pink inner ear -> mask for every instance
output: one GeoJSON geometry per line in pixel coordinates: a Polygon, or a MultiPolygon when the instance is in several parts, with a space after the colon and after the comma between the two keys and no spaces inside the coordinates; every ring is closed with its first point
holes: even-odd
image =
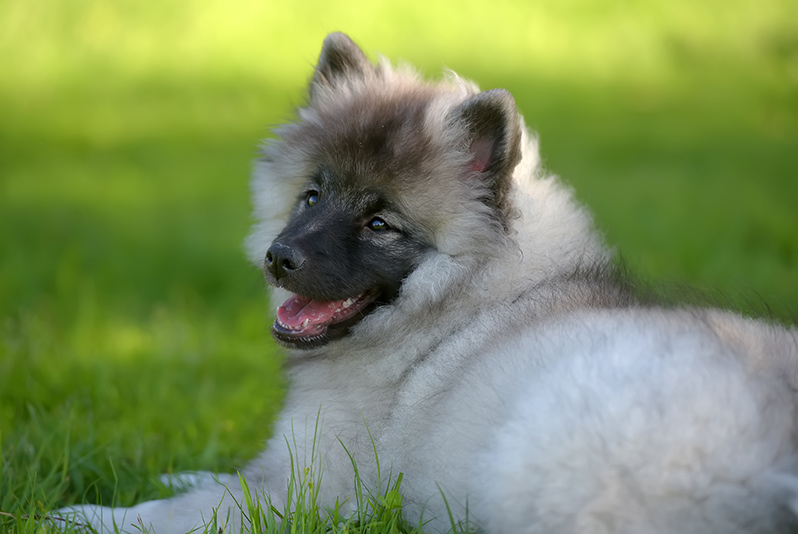
{"type": "Polygon", "coordinates": [[[473,155],[471,166],[472,170],[479,172],[485,171],[491,163],[491,157],[493,149],[493,142],[490,138],[484,137],[478,137],[471,142],[470,150],[473,155]]]}

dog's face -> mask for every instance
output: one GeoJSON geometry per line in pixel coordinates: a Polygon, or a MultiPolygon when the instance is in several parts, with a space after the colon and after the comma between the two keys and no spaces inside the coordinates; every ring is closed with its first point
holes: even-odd
{"type": "Polygon", "coordinates": [[[311,348],[344,336],[351,326],[367,315],[375,306],[391,302],[398,294],[402,281],[418,263],[420,257],[428,246],[388,196],[378,188],[364,188],[342,178],[334,169],[319,169],[300,194],[288,223],[267,251],[264,264],[268,282],[296,294],[279,307],[272,331],[278,341],[294,348],[311,348]]]}
{"type": "Polygon", "coordinates": [[[359,48],[344,35],[335,33],[326,39],[311,87],[309,106],[300,110],[300,120],[279,130],[281,140],[268,147],[262,161],[271,187],[280,182],[295,196],[286,222],[263,255],[262,263],[268,283],[294,294],[279,307],[272,331],[278,342],[291,348],[310,349],[340,338],[378,306],[388,305],[401,296],[403,282],[431,251],[459,255],[457,243],[463,243],[491,229],[504,232],[510,173],[519,159],[519,121],[511,96],[502,90],[482,93],[440,88],[413,80],[413,84],[369,63],[359,48]]]}

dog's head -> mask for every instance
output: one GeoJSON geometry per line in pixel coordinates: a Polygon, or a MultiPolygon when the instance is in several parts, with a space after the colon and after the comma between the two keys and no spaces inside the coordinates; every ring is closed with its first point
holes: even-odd
{"type": "Polygon", "coordinates": [[[388,305],[401,296],[403,283],[430,252],[458,256],[488,254],[491,242],[501,239],[507,227],[508,201],[512,170],[520,159],[520,121],[511,95],[502,89],[479,93],[474,86],[455,77],[436,85],[423,83],[412,71],[392,68],[386,61],[374,67],[357,46],[343,33],[327,36],[310,86],[308,105],[298,110],[298,120],[275,131],[280,139],[267,144],[256,167],[254,182],[256,224],[248,242],[251,258],[262,267],[269,283],[291,293],[279,307],[272,331],[278,342],[293,348],[313,348],[345,336],[350,329],[378,306],[388,305]]]}

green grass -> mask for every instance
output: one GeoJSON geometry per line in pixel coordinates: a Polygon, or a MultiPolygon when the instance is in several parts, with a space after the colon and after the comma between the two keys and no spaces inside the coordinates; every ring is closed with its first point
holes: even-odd
{"type": "Polygon", "coordinates": [[[539,131],[546,165],[570,183],[632,266],[645,275],[718,288],[721,292],[761,295],[783,320],[798,321],[798,32],[798,3],[781,0],[640,2],[636,1],[450,2],[268,2],[85,0],[80,2],[0,0],[0,356],[0,512],[0,530],[39,532],[34,514],[77,501],[125,504],[169,495],[157,476],[185,470],[231,471],[253,456],[268,434],[282,397],[280,357],[268,335],[269,314],[261,275],[244,261],[240,245],[249,225],[248,174],[256,143],[298,103],[325,33],[345,29],[370,53],[408,60],[433,77],[447,66],[487,87],[511,89],[529,125],[539,131]]]}

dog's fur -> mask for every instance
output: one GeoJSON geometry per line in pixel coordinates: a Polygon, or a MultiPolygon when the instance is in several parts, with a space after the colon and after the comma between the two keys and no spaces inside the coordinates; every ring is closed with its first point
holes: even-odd
{"type": "MultiPolygon", "coordinates": [[[[447,531],[449,523],[444,497],[456,518],[464,518],[467,505],[470,523],[492,533],[686,533],[783,532],[793,524],[798,474],[795,409],[798,378],[798,331],[712,309],[643,306],[612,265],[609,250],[567,188],[541,170],[535,138],[528,133],[509,93],[499,90],[485,92],[452,74],[438,84],[425,83],[411,70],[380,62],[375,68],[347,36],[332,33],[325,41],[306,104],[294,122],[277,130],[278,139],[267,143],[255,168],[253,186],[256,222],[247,244],[251,260],[264,268],[281,307],[272,331],[288,351],[289,394],[265,452],[243,472],[250,486],[262,487],[279,503],[290,472],[289,440],[300,471],[314,441],[323,469],[321,504],[328,505],[353,493],[352,453],[365,484],[376,487],[375,448],[384,472],[403,473],[405,514],[412,522],[424,518],[430,531],[447,531]],[[323,310],[321,301],[357,311],[323,310]]],[[[227,490],[219,484],[204,485],[175,498],[124,509],[78,508],[95,526],[128,525],[138,516],[159,533],[186,532],[214,513],[237,520],[234,499],[242,501],[238,480],[230,478],[227,490]]]]}

